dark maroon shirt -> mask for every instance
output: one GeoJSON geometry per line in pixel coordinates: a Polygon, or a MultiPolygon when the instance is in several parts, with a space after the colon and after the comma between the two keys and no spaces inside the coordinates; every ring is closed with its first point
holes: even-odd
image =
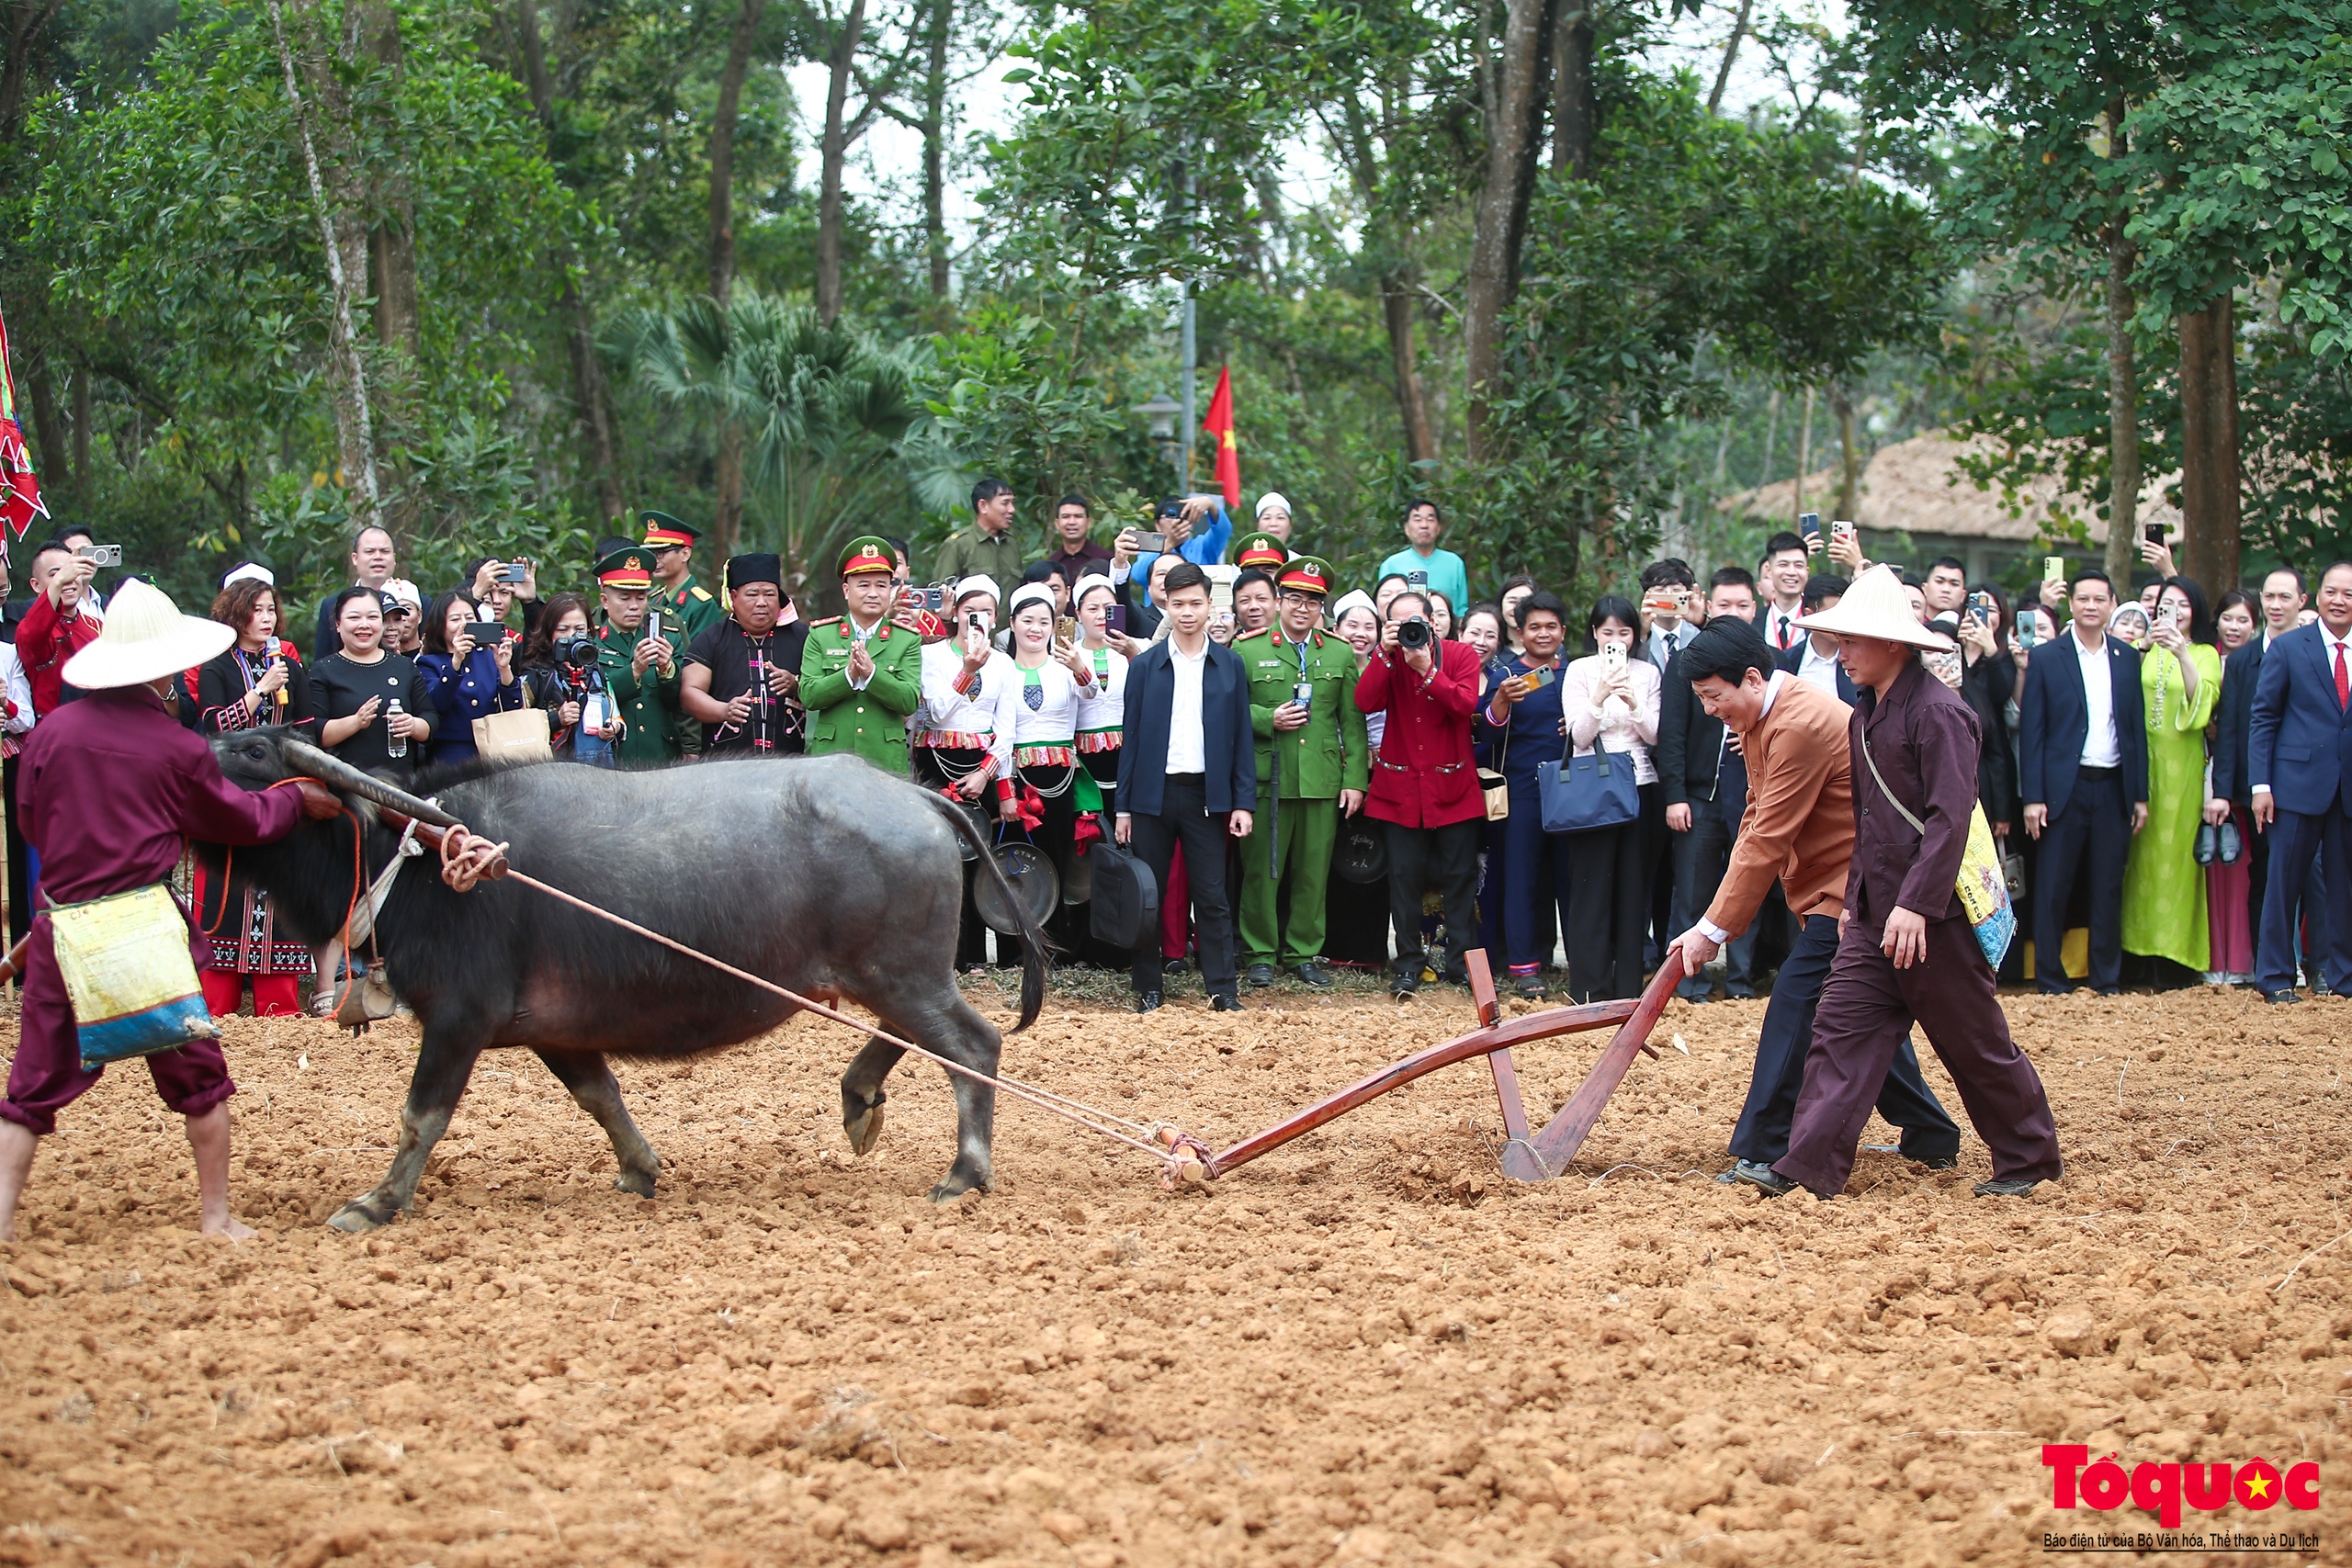
{"type": "Polygon", "coordinates": [[[1845,903],[1857,919],[1880,928],[1897,905],[1932,919],[1960,916],[1956,883],[1977,797],[1980,723],[1964,700],[1915,660],[1880,699],[1870,688],[1860,692],[1849,729],[1856,831],[1845,903]],[[1923,839],[1889,803],[1871,770],[1871,761],[1885,784],[1926,829],[1923,839]]]}
{"type": "Polygon", "coordinates": [[[275,840],[292,830],[300,814],[300,795],[291,788],[250,793],[227,780],[207,743],[175,721],[150,688],[136,686],[95,692],[40,718],[20,759],[17,800],[26,839],[40,852],[41,903],[73,904],[165,881],[181,857],[184,836],[219,844],[249,845],[275,840]]]}

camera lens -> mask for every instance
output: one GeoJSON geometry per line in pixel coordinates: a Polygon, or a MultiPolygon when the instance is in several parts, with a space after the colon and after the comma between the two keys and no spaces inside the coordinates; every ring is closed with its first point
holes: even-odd
{"type": "Polygon", "coordinates": [[[1432,629],[1430,622],[1423,617],[1414,616],[1398,625],[1397,632],[1398,646],[1402,649],[1418,650],[1428,647],[1432,639],[1432,629]]]}

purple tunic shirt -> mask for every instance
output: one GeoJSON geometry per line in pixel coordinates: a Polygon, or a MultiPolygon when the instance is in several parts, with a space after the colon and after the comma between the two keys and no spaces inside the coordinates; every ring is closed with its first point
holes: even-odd
{"type": "Polygon", "coordinates": [[[1857,919],[1879,930],[1898,904],[1931,920],[1961,915],[1955,886],[1976,800],[1980,733],[1977,717],[1963,700],[1915,660],[1894,682],[1882,701],[1869,689],[1860,693],[1850,726],[1856,833],[1845,904],[1857,919]],[[1863,754],[1865,737],[1879,776],[1927,830],[1917,833],[1889,804],[1863,754]]]}
{"type": "Polygon", "coordinates": [[[19,763],[18,805],[25,837],[40,854],[42,893],[59,904],[80,902],[165,881],[182,856],[185,837],[239,846],[270,842],[290,832],[300,815],[300,796],[291,789],[250,793],[227,780],[205,741],[175,720],[153,691],[142,686],[95,692],[58,709],[37,725],[19,763]]]}

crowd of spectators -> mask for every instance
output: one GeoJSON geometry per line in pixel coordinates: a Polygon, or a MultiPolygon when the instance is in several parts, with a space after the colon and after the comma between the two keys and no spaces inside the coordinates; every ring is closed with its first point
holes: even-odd
{"type": "MultiPolygon", "coordinates": [[[[1381,968],[1398,995],[1464,978],[1465,953],[1482,947],[1519,995],[1594,1000],[1633,996],[1716,895],[1750,806],[1741,739],[1696,696],[1681,654],[1712,621],[1752,625],[1780,671],[1849,705],[1857,693],[1834,636],[1808,629],[1866,565],[1850,528],[1774,535],[1753,568],[1652,561],[1619,592],[1573,603],[1521,575],[1478,599],[1435,504],[1415,501],[1400,521],[1405,542],[1364,589],[1342,590],[1327,561],[1294,549],[1291,503],[1269,492],[1243,531],[1218,496],[1172,497],[1147,526],[1101,530],[1084,497],[1063,497],[1028,558],[1012,491],[983,480],[971,518],[917,573],[904,542],[865,536],[826,563],[845,614],[806,620],[776,556],[736,554],[711,588],[695,580],[695,529],[660,512],[543,597],[538,563],[482,557],[429,598],[401,576],[392,536],[370,526],[351,541],[349,584],[321,602],[306,658],[266,567],[230,570],[209,609],[236,642],[182,682],[180,719],[203,733],[291,724],[349,761],[399,782],[523,739],[562,762],[613,768],[848,751],[948,795],[1000,840],[1028,843],[1051,865],[1064,901],[1045,922],[1059,960],[1125,970],[1144,1010],[1187,967],[1221,1009],[1248,986],[1329,986],[1331,964],[1381,968]],[[1108,949],[1090,931],[1085,895],[1102,844],[1121,845],[1153,874],[1159,930],[1132,948],[1108,949]]],[[[2004,859],[2021,927],[2001,977],[2043,989],[2240,984],[2288,1002],[2301,985],[2352,995],[2351,563],[2309,580],[2290,567],[2214,597],[2149,542],[2145,590],[2130,596],[2098,569],[2050,570],[2019,603],[1946,558],[1901,577],[1917,620],[1950,644],[1917,655],[1978,719],[1977,800],[2004,859]]],[[[74,531],[31,552],[28,600],[0,618],[5,755],[73,694],[60,671],[102,625],[102,550],[74,531]]],[[[214,1007],[295,1011],[307,974],[329,995],[343,961],[279,938],[265,898],[199,886],[214,1007]]],[[[1760,994],[1802,932],[1776,887],[1758,919],[1681,990],[1691,1000],[1760,994]]],[[[989,936],[967,878],[959,964],[1015,964],[1019,939],[989,936]]],[[[9,907],[20,935],[38,874],[9,811],[9,907]]]]}

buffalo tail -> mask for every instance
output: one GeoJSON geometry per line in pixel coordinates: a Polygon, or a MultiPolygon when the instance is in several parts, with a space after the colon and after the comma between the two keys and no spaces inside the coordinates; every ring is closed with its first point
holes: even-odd
{"type": "Polygon", "coordinates": [[[991,847],[968,813],[933,790],[924,790],[925,797],[949,822],[959,839],[974,847],[982,874],[993,879],[999,895],[1021,921],[1023,948],[1021,1013],[1012,1032],[1017,1033],[1033,1023],[1041,1010],[1046,981],[1045,934],[1027,913],[1025,905],[1016,895],[991,852],[991,847]]]}

